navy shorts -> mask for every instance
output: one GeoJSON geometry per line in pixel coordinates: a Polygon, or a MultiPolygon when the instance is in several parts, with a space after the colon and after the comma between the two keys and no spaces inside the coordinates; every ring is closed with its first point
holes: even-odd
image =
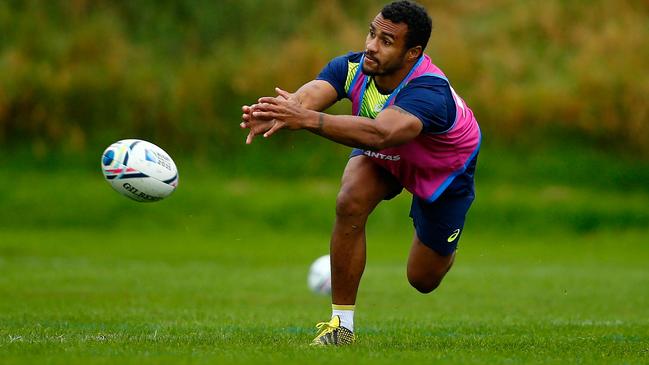
{"type": "MultiPolygon", "coordinates": [[[[432,203],[428,202],[413,195],[410,213],[418,238],[427,246],[442,256],[448,256],[456,250],[464,225],[466,215],[475,197],[473,179],[477,161],[477,154],[468,164],[464,173],[456,177],[452,184],[432,203]]],[[[384,200],[389,200],[400,194],[403,188],[401,187],[384,198],[384,200]]],[[[363,150],[354,149],[349,158],[363,154],[363,150]]]]}
{"type": "Polygon", "coordinates": [[[431,203],[417,197],[413,196],[410,213],[418,238],[427,246],[437,253],[443,256],[447,256],[451,254],[456,250],[464,225],[466,215],[474,199],[474,195],[464,195],[442,194],[438,199],[431,203]]]}

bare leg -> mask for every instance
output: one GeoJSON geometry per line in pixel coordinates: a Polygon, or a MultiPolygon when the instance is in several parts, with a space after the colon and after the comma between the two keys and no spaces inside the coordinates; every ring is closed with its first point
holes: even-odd
{"type": "Polygon", "coordinates": [[[409,256],[407,272],[408,280],[412,286],[422,293],[429,293],[439,286],[442,280],[453,264],[455,256],[455,252],[447,256],[442,256],[423,244],[415,232],[415,235],[409,256]]]}
{"type": "Polygon", "coordinates": [[[336,218],[331,240],[332,282],[332,303],[342,305],[350,305],[355,304],[359,284],[365,267],[366,255],[366,241],[365,228],[368,216],[374,209],[388,194],[397,190],[401,187],[394,178],[386,171],[376,165],[366,156],[356,156],[349,160],[342,177],[341,188],[336,201],[336,218]]]}

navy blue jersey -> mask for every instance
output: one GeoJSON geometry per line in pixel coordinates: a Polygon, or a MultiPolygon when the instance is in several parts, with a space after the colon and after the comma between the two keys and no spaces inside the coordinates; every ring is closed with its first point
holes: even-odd
{"type": "MultiPolygon", "coordinates": [[[[456,107],[448,82],[438,77],[427,76],[414,79],[403,88],[397,95],[394,104],[419,118],[423,125],[423,132],[442,133],[451,127],[455,119],[456,107]]],[[[337,90],[338,100],[346,98],[345,86],[348,76],[349,63],[358,63],[362,54],[357,52],[335,58],[326,65],[317,78],[328,82],[337,90]]]]}
{"type": "MultiPolygon", "coordinates": [[[[443,78],[431,76],[422,76],[412,80],[399,91],[393,104],[417,117],[423,125],[422,133],[441,134],[451,129],[456,119],[456,106],[449,83],[443,78]]],[[[359,65],[363,52],[353,52],[334,58],[325,66],[316,79],[326,81],[334,87],[337,92],[338,100],[349,97],[346,91],[352,82],[352,78],[359,65]]],[[[477,156],[468,163],[466,170],[457,176],[445,190],[444,195],[451,195],[474,196],[474,174],[477,156]]],[[[388,97],[388,95],[375,95],[374,98],[380,103],[382,101],[381,96],[388,97]]],[[[352,155],[362,154],[362,150],[353,150],[352,155]]],[[[367,88],[374,81],[371,77],[367,88]]],[[[378,114],[378,109],[374,115],[378,114]]]]}

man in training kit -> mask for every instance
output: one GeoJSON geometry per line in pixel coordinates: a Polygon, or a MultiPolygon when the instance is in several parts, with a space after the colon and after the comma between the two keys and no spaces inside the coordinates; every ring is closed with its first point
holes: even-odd
{"type": "Polygon", "coordinates": [[[304,129],[331,140],[354,148],[344,171],[336,203],[336,218],[330,245],[332,276],[332,319],[317,325],[320,330],[312,345],[341,345],[354,343],[354,327],[353,318],[357,292],[366,261],[366,242],[365,227],[368,216],[381,201],[396,196],[404,188],[413,194],[410,216],[413,220],[415,233],[408,260],[407,275],[410,284],[423,294],[435,290],[452,265],[467,212],[474,198],[474,174],[481,138],[480,130],[471,110],[453,89],[443,72],[423,53],[431,33],[432,21],[423,7],[411,1],[397,1],[385,6],[370,23],[364,52],[351,53],[333,59],[314,80],[307,83],[292,94],[278,88],[276,97],[261,97],[256,105],[244,106],[241,127],[249,129],[246,143],[251,143],[256,135],[270,136],[280,129],[304,129]],[[354,115],[332,115],[321,112],[342,98],[350,98],[354,115]]]}

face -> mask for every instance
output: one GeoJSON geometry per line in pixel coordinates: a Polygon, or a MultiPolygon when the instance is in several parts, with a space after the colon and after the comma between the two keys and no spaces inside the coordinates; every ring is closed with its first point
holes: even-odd
{"type": "Polygon", "coordinates": [[[366,40],[366,44],[365,59],[363,65],[363,72],[368,75],[373,76],[377,76],[388,75],[400,69],[404,66],[406,60],[407,50],[405,46],[405,39],[408,27],[406,23],[394,23],[390,20],[384,19],[380,12],[372,22],[366,40]]]}

